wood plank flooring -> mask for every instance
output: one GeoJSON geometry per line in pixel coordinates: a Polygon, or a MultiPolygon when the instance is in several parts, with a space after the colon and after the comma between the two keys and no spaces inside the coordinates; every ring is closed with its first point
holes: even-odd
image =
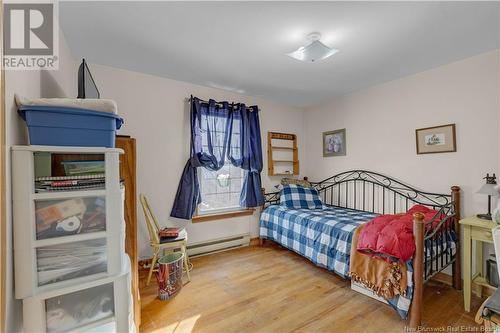
{"type": "MultiPolygon", "coordinates": [[[[317,267],[302,257],[268,241],[264,247],[253,246],[193,259],[194,268],[191,272],[191,280],[173,300],[161,302],[157,297],[157,286],[154,278],[149,286],[145,287],[146,271],[140,271],[140,282],[142,305],[142,323],[140,331],[145,333],[196,332],[238,333],[249,332],[404,332],[407,322],[400,319],[396,312],[387,306],[351,290],[349,282],[326,270],[317,267]]],[[[438,282],[427,284],[424,293],[424,309],[423,320],[426,327],[443,327],[446,331],[448,326],[470,330],[479,329],[474,322],[475,312],[481,303],[480,299],[473,297],[471,313],[464,313],[462,294],[448,286],[438,282]]]]}

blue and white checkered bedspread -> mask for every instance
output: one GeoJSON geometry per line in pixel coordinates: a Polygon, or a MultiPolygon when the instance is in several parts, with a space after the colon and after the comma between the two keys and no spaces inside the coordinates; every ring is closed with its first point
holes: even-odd
{"type": "MultiPolygon", "coordinates": [[[[266,238],[275,241],[289,249],[307,258],[317,265],[328,269],[347,279],[349,270],[351,245],[354,230],[360,225],[372,220],[377,214],[344,208],[330,207],[325,207],[321,209],[293,209],[278,205],[271,205],[263,211],[260,220],[260,237],[266,238]]],[[[411,262],[407,262],[408,282],[407,297],[397,296],[387,302],[396,310],[403,319],[407,317],[413,292],[413,270],[411,262]]]]}
{"type": "Polygon", "coordinates": [[[272,205],[263,211],[260,220],[260,236],[273,240],[307,258],[317,265],[339,274],[343,278],[348,278],[350,252],[353,233],[356,228],[374,218],[377,214],[342,208],[304,209],[294,209],[279,205],[272,205]]]}

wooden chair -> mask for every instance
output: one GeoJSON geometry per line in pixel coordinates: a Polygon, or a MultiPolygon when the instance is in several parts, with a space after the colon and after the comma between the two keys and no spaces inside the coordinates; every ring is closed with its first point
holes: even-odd
{"type": "Polygon", "coordinates": [[[147,280],[146,285],[149,285],[153,271],[155,270],[155,266],[159,258],[160,251],[163,251],[179,249],[184,255],[184,268],[186,272],[188,282],[190,281],[189,264],[189,260],[187,252],[187,233],[184,228],[180,232],[177,238],[165,240],[160,240],[158,233],[161,229],[156,218],[153,213],[150,207],[147,199],[144,194],[140,194],[140,201],[144,212],[146,224],[147,226],[150,238],[150,245],[153,252],[153,256],[150,269],[147,280]]]}

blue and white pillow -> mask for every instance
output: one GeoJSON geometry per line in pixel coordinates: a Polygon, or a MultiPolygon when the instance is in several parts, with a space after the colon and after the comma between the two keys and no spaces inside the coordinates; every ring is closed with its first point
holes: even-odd
{"type": "Polygon", "coordinates": [[[290,184],[288,185],[283,185],[280,194],[280,204],[285,206],[289,208],[300,209],[318,209],[323,207],[323,204],[320,198],[317,190],[313,188],[303,187],[298,185],[290,184]]]}

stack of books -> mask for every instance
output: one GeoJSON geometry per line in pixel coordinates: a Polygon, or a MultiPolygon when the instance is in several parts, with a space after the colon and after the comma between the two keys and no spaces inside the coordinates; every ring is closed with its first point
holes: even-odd
{"type": "Polygon", "coordinates": [[[180,228],[171,227],[167,227],[159,231],[159,236],[161,241],[165,241],[172,240],[178,237],[181,230],[180,228]]]}
{"type": "Polygon", "coordinates": [[[105,174],[96,174],[94,175],[66,176],[48,177],[39,177],[35,179],[35,188],[36,192],[53,191],[67,191],[78,190],[101,189],[105,188],[105,174]]]}

